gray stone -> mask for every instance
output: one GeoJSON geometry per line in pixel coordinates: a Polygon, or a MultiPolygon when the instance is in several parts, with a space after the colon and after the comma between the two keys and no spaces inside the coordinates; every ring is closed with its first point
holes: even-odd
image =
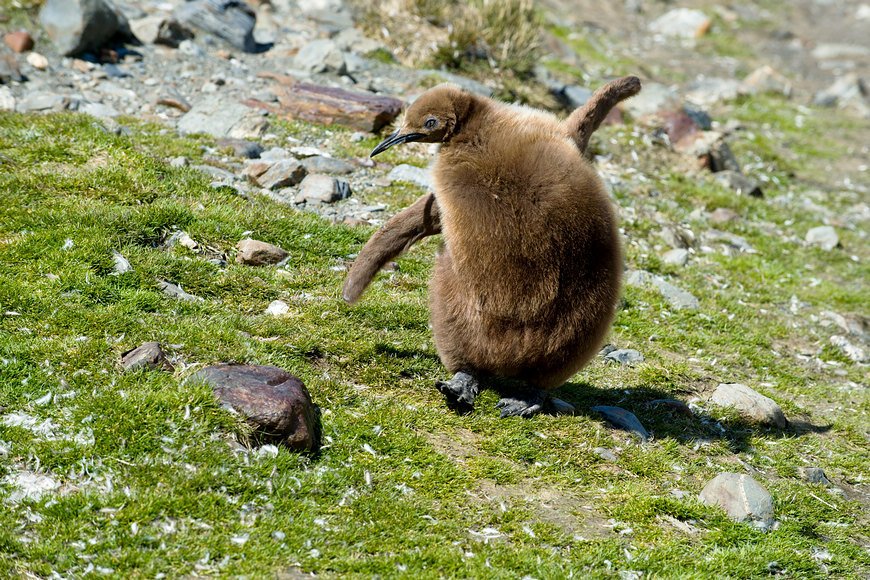
{"type": "Polygon", "coordinates": [[[262,137],[268,127],[268,121],[255,110],[237,102],[223,100],[219,97],[213,96],[199,102],[187,113],[179,119],[177,127],[182,133],[204,133],[218,138],[227,137],[240,139],[257,138],[262,137]]]}
{"type": "Polygon", "coordinates": [[[748,241],[744,238],[735,234],[714,229],[710,229],[702,234],[702,240],[706,243],[724,243],[731,249],[741,252],[748,253],[755,253],[754,249],[748,241]]]}
{"type": "Polygon", "coordinates": [[[256,159],[260,157],[263,151],[263,147],[259,143],[244,139],[222,138],[217,140],[216,145],[219,147],[227,147],[232,148],[235,156],[250,159],[256,159]]]}
{"type": "Polygon", "coordinates": [[[633,413],[621,408],[612,406],[595,406],[589,410],[601,413],[610,424],[614,427],[628,431],[638,437],[644,442],[648,441],[650,436],[648,432],[633,413]]]}
{"type": "Polygon", "coordinates": [[[193,0],[183,3],[175,12],[175,17],[181,24],[207,32],[227,42],[242,51],[250,53],[257,52],[258,47],[253,35],[256,17],[254,11],[244,2],[240,0],[193,0]]]}
{"type": "Polygon", "coordinates": [[[113,249],[112,252],[114,265],[113,268],[113,275],[120,275],[134,270],[128,260],[120,253],[113,249]]]}
{"type": "Polygon", "coordinates": [[[330,203],[351,197],[351,189],[349,184],[346,180],[325,175],[319,174],[309,174],[303,180],[300,186],[299,197],[309,203],[330,203]]]}
{"type": "Polygon", "coordinates": [[[605,448],[600,447],[596,447],[592,450],[594,454],[604,460],[610,462],[614,462],[618,461],[618,457],[611,451],[605,448]]]}
{"type": "Polygon", "coordinates": [[[695,242],[695,236],[693,232],[686,228],[678,226],[665,226],[659,233],[663,240],[669,245],[674,248],[682,248],[687,249],[692,247],[695,242]]]}
{"type": "Polygon", "coordinates": [[[185,291],[179,286],[163,280],[158,280],[158,287],[169,297],[189,302],[204,301],[203,298],[190,294],[185,291]]]}
{"type": "Polygon", "coordinates": [[[679,152],[697,157],[701,161],[701,165],[706,167],[715,172],[730,170],[741,173],[740,165],[727,142],[723,134],[717,131],[703,131],[694,134],[682,140],[674,145],[674,149],[679,152]]]}
{"type": "Polygon", "coordinates": [[[242,414],[254,428],[257,438],[270,442],[284,445],[293,450],[303,452],[316,451],[320,443],[320,430],[317,407],[313,403],[305,385],[296,377],[281,368],[265,365],[217,365],[202,369],[190,377],[189,381],[210,385],[218,402],[242,414]]]}
{"type": "Polygon", "coordinates": [[[23,99],[19,100],[17,107],[18,112],[30,112],[50,110],[60,111],[66,109],[68,102],[67,98],[59,94],[48,92],[30,92],[25,95],[23,99]]]}
{"type": "Polygon", "coordinates": [[[631,366],[635,363],[642,362],[644,359],[643,355],[638,351],[634,349],[618,349],[620,350],[615,350],[609,353],[605,356],[605,360],[616,362],[622,365],[629,365],[631,366]]]}
{"type": "Polygon", "coordinates": [[[347,69],[342,52],[333,40],[324,38],[311,41],[301,48],[294,58],[294,66],[298,69],[312,73],[319,73],[328,72],[341,75],[346,73],[347,69]]]}
{"type": "Polygon", "coordinates": [[[724,407],[734,408],[737,413],[750,420],[765,424],[773,425],[781,429],[786,428],[788,424],[787,420],[778,404],[772,399],[761,394],[743,384],[735,383],[731,384],[721,383],[709,399],[709,403],[724,407]]]}
{"type": "Polygon", "coordinates": [[[290,254],[285,250],[272,244],[256,240],[248,239],[239,242],[237,246],[239,252],[236,257],[236,263],[244,265],[249,265],[253,266],[277,264],[286,258],[290,254]]]}
{"type": "Polygon", "coordinates": [[[216,180],[226,183],[232,183],[237,178],[235,174],[224,169],[210,165],[202,164],[192,166],[192,168],[205,174],[216,180]]]}
{"type": "Polygon", "coordinates": [[[8,52],[0,51],[0,84],[8,84],[12,82],[22,82],[23,78],[21,74],[15,54],[8,52]]]}
{"type": "Polygon", "coordinates": [[[682,248],[677,248],[666,252],[662,258],[663,263],[679,266],[684,266],[688,263],[689,255],[689,250],[682,248]]]}
{"type": "Polygon", "coordinates": [[[343,175],[350,174],[353,170],[353,166],[343,160],[319,155],[303,158],[301,162],[309,173],[318,173],[339,174],[343,175]]]}
{"type": "Polygon", "coordinates": [[[433,189],[433,185],[431,173],[429,170],[406,164],[401,164],[394,167],[389,174],[388,179],[392,181],[407,181],[428,189],[433,189]]]}
{"type": "Polygon", "coordinates": [[[730,473],[723,473],[718,475],[705,486],[699,497],[700,501],[708,505],[721,507],[732,520],[739,522],[748,522],[762,530],[767,530],[774,524],[774,504],[773,499],[769,492],[750,476],[744,474],[730,473]]]}
{"type": "Polygon", "coordinates": [[[176,168],[187,167],[190,163],[188,158],[183,156],[179,156],[174,158],[170,161],[170,166],[176,168]]]}
{"type": "Polygon", "coordinates": [[[862,46],[858,44],[832,43],[819,43],[812,51],[812,56],[818,60],[835,60],[870,57],[870,47],[862,46]]]}
{"type": "Polygon", "coordinates": [[[710,214],[709,219],[712,224],[721,224],[737,220],[739,219],[739,214],[731,208],[717,208],[710,214]]]}
{"type": "Polygon", "coordinates": [[[423,70],[423,74],[429,74],[441,78],[445,82],[453,83],[459,86],[463,89],[478,96],[489,97],[493,96],[493,89],[479,82],[469,78],[442,70],[423,70]]]}
{"type": "Polygon", "coordinates": [[[845,336],[839,335],[835,335],[830,338],[830,343],[842,351],[850,359],[858,363],[863,363],[870,362],[870,355],[861,347],[850,342],[845,336]]]}
{"type": "Polygon", "coordinates": [[[17,100],[12,92],[8,87],[4,86],[0,86],[0,111],[12,111],[16,109],[17,105],[17,100]]]}
{"type": "Polygon", "coordinates": [[[567,105],[573,108],[578,108],[585,104],[591,97],[593,93],[591,90],[581,87],[573,85],[565,85],[560,92],[560,95],[567,105]]]}
{"type": "Polygon", "coordinates": [[[307,174],[305,167],[296,159],[291,157],[272,162],[258,162],[248,163],[245,170],[245,176],[254,184],[265,189],[274,190],[285,188],[300,183],[307,174]]]}
{"type": "Polygon", "coordinates": [[[649,32],[671,38],[693,39],[704,35],[709,27],[711,22],[710,18],[700,11],[686,8],[678,8],[669,11],[650,23],[649,32]]]}
{"type": "Polygon", "coordinates": [[[672,284],[660,276],[641,270],[629,271],[624,283],[631,286],[640,287],[652,286],[658,290],[669,305],[678,310],[687,309],[696,309],[700,308],[700,304],[696,297],[684,290],[672,284]]]}
{"type": "Polygon", "coordinates": [[[58,52],[69,57],[87,52],[96,52],[118,33],[124,34],[129,32],[129,26],[125,18],[113,5],[103,0],[48,0],[43,6],[39,14],[40,23],[53,42],[58,52]]]}
{"type": "Polygon", "coordinates": [[[735,99],[746,92],[746,87],[739,81],[735,79],[711,78],[695,82],[686,86],[684,90],[684,96],[689,102],[703,106],[713,105],[735,99]]]}
{"type": "Polygon", "coordinates": [[[727,169],[717,172],[714,177],[716,181],[737,192],[738,195],[747,195],[760,198],[763,197],[763,193],[758,182],[753,179],[748,177],[737,171],[727,169]]]}
{"type": "Polygon", "coordinates": [[[778,93],[787,96],[791,95],[792,87],[791,82],[784,76],[769,65],[764,65],[755,70],[743,79],[743,85],[748,92],[767,93],[778,93]]]}
{"type": "Polygon", "coordinates": [[[173,18],[164,16],[148,16],[130,22],[131,29],[135,37],[144,44],[159,44],[176,48],[184,41],[194,37],[193,32],[173,18]]]}
{"type": "Polygon", "coordinates": [[[178,51],[184,55],[194,57],[205,57],[207,54],[197,43],[190,39],[179,42],[178,51]]]}
{"type": "Polygon", "coordinates": [[[663,111],[676,109],[680,107],[680,98],[674,89],[660,83],[650,82],[652,83],[645,83],[642,91],[630,99],[624,101],[623,105],[625,109],[632,117],[639,118],[654,114],[663,111]]]}
{"type": "Polygon", "coordinates": [[[833,487],[833,483],[827,478],[822,468],[816,467],[802,467],[797,469],[802,478],[812,484],[820,484],[829,487],[833,487]]]}
{"type": "Polygon", "coordinates": [[[143,344],[122,354],[121,365],[124,370],[129,371],[133,371],[141,369],[160,370],[171,372],[175,370],[172,364],[167,360],[158,341],[154,341],[143,343],[143,344]]]}
{"type": "Polygon", "coordinates": [[[831,226],[819,226],[809,230],[806,235],[805,241],[809,244],[818,246],[825,250],[829,251],[835,249],[839,244],[839,239],[835,229],[831,226]]]}
{"type": "Polygon", "coordinates": [[[346,52],[350,51],[364,55],[379,49],[386,49],[386,47],[380,42],[367,37],[357,28],[348,27],[343,29],[337,34],[332,39],[339,49],[346,52]]]}
{"type": "Polygon", "coordinates": [[[121,114],[118,110],[111,106],[100,103],[85,103],[78,106],[78,111],[95,117],[106,117],[113,118],[121,114]]]}

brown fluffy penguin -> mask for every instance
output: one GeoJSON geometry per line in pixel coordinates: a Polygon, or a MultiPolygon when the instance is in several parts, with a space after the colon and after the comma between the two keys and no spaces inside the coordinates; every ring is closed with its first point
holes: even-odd
{"type": "Polygon", "coordinates": [[[372,151],[373,156],[397,144],[412,141],[441,143],[433,171],[435,193],[426,195],[386,223],[363,248],[345,280],[342,297],[354,304],[382,265],[425,236],[443,232],[444,246],[438,257],[430,289],[431,323],[439,356],[454,378],[436,385],[455,410],[469,412],[482,384],[490,378],[510,379],[498,404],[502,416],[535,414],[541,410],[548,392],[564,383],[596,353],[611,324],[619,294],[622,263],[615,211],[599,176],[583,156],[590,136],[616,103],[640,91],[639,79],[625,76],[599,89],[586,105],[562,121],[547,113],[475,96],[449,84],[424,92],[408,109],[401,127],[372,151]]]}

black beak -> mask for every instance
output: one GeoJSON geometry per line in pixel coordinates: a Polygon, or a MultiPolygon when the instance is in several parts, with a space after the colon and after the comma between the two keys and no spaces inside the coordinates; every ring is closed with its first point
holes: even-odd
{"type": "Polygon", "coordinates": [[[398,130],[392,134],[379,144],[373,150],[370,155],[371,158],[395,145],[411,141],[415,141],[420,139],[426,135],[420,133],[416,133],[401,135],[398,130]]]}

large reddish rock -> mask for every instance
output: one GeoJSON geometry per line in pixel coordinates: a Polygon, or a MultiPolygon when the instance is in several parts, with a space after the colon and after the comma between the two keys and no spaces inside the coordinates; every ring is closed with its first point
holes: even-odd
{"type": "Polygon", "coordinates": [[[403,107],[403,102],[397,99],[365,92],[354,91],[305,83],[297,83],[291,86],[276,88],[280,104],[276,106],[254,100],[244,101],[247,106],[263,108],[283,117],[328,125],[335,124],[363,131],[376,132],[397,117],[403,107]]]}
{"type": "Polygon", "coordinates": [[[271,442],[280,443],[296,451],[316,451],[319,447],[320,432],[317,408],[313,403],[305,386],[297,377],[278,367],[266,365],[237,365],[223,364],[204,368],[192,375],[190,380],[210,385],[217,399],[243,415],[254,428],[258,437],[271,442]]]}

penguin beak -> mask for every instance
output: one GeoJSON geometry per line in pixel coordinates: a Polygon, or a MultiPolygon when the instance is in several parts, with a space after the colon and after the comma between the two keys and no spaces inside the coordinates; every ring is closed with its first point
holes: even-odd
{"type": "Polygon", "coordinates": [[[395,145],[411,141],[419,140],[425,136],[423,133],[400,134],[400,130],[397,130],[374,148],[369,157],[373,157],[395,145]]]}

